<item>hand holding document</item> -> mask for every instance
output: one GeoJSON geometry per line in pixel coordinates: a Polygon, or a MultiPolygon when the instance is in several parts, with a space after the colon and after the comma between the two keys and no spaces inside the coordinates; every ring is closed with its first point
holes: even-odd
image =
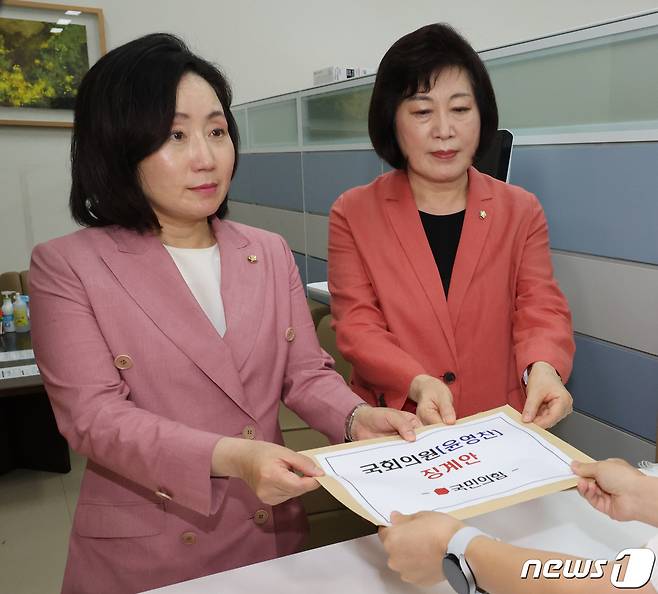
{"type": "Polygon", "coordinates": [[[377,525],[389,525],[392,510],[408,514],[424,510],[445,512],[461,519],[481,514],[575,486],[577,479],[570,469],[571,460],[592,461],[589,457],[536,425],[523,423],[520,414],[508,405],[463,419],[453,426],[435,425],[417,429],[417,441],[410,443],[398,438],[383,438],[310,450],[303,453],[315,459],[327,474],[316,479],[338,499],[355,512],[377,525]]]}

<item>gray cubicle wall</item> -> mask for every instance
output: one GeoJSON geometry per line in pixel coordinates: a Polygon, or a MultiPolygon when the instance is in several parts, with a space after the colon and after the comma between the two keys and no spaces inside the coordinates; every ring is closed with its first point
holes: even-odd
{"type": "MultiPolygon", "coordinates": [[[[543,204],[549,224],[555,274],[571,305],[576,333],[577,353],[570,385],[577,413],[557,427],[556,432],[597,458],[614,455],[635,459],[654,458],[658,404],[658,102],[637,107],[641,115],[620,114],[616,102],[610,101],[610,123],[582,121],[513,129],[517,140],[513,153],[510,181],[535,193],[543,204]]],[[[344,189],[369,182],[386,169],[367,141],[366,128],[367,101],[373,78],[366,78],[248,104],[237,109],[246,146],[231,192],[231,218],[281,233],[291,245],[304,283],[326,279],[327,216],[332,203],[344,189]]],[[[629,73],[624,52],[637,53],[635,38],[658,49],[658,16],[650,16],[559,36],[539,49],[531,44],[483,53],[495,84],[509,80],[515,69],[527,71],[527,60],[537,59],[548,68],[563,71],[570,50],[579,55],[576,64],[606,56],[624,71],[624,84],[632,87],[635,75],[641,91],[648,73],[644,68],[629,73]]],[[[525,125],[524,115],[501,106],[502,124],[525,125]]],[[[606,67],[608,83],[618,84],[613,67],[606,67]]],[[[653,86],[658,90],[658,69],[652,65],[653,86]]],[[[565,109],[575,101],[573,87],[565,109]]],[[[585,119],[588,112],[579,108],[585,119]]]]}

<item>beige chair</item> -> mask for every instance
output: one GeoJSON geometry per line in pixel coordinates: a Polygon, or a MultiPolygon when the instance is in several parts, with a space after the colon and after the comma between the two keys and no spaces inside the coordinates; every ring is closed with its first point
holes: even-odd
{"type": "Polygon", "coordinates": [[[341,374],[348,384],[352,371],[352,367],[350,363],[345,360],[340,353],[336,345],[336,338],[335,333],[331,326],[332,320],[331,314],[327,314],[322,318],[317,326],[317,332],[320,344],[325,351],[335,360],[335,367],[337,372],[341,374]]]}
{"type": "Polygon", "coordinates": [[[29,295],[29,274],[27,270],[19,272],[7,272],[0,274],[0,291],[14,291],[25,295],[29,295]]]}
{"type": "Polygon", "coordinates": [[[322,318],[326,315],[330,313],[330,309],[328,305],[314,300],[310,298],[307,298],[307,302],[312,316],[315,328],[317,329],[319,323],[322,318]]]}
{"type": "Polygon", "coordinates": [[[20,272],[20,278],[22,290],[21,293],[24,295],[29,295],[29,272],[28,270],[24,270],[20,272]]]}
{"type": "Polygon", "coordinates": [[[22,288],[20,274],[17,272],[7,272],[0,274],[0,291],[10,291],[21,292],[22,288]]]}
{"type": "MultiPolygon", "coordinates": [[[[347,509],[324,489],[320,488],[301,497],[310,524],[310,534],[304,548],[310,549],[343,541],[374,533],[377,527],[347,509]]],[[[301,451],[330,445],[325,436],[311,428],[293,412],[281,405],[279,415],[279,420],[285,445],[296,451],[301,451]]],[[[329,307],[324,304],[308,299],[309,305],[321,345],[336,361],[336,369],[347,381],[352,368],[338,353],[335,342],[335,334],[331,327],[331,317],[329,313],[329,307]]]]}

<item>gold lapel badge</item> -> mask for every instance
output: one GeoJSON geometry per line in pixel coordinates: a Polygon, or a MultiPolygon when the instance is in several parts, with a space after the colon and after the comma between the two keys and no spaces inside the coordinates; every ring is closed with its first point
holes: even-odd
{"type": "Polygon", "coordinates": [[[256,263],[257,261],[257,256],[252,254],[248,256],[247,259],[250,263],[256,263]]]}
{"type": "Polygon", "coordinates": [[[487,215],[487,212],[484,210],[480,210],[479,215],[479,216],[482,220],[486,219],[487,215]]]}

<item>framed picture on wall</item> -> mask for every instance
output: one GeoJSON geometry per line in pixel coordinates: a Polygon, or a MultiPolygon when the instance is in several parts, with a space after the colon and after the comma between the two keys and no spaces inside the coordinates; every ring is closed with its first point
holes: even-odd
{"type": "Polygon", "coordinates": [[[6,0],[0,3],[0,125],[71,127],[73,123],[73,110],[77,89],[83,76],[106,51],[103,14],[101,9],[17,0],[6,0]]]}

